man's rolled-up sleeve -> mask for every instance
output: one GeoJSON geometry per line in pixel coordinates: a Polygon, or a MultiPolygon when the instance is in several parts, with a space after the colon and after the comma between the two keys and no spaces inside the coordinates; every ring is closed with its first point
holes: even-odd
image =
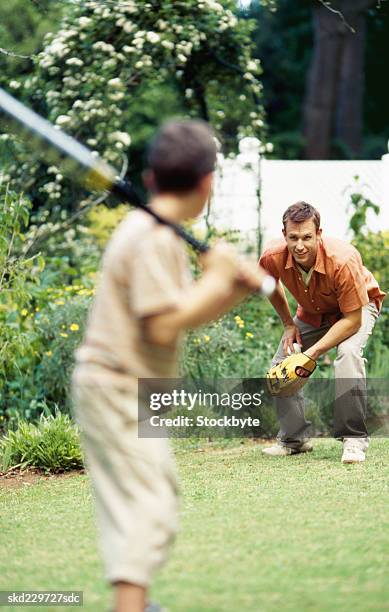
{"type": "Polygon", "coordinates": [[[369,301],[363,270],[361,258],[355,255],[339,268],[335,276],[335,286],[339,307],[342,313],[346,313],[351,312],[366,305],[369,301]]]}
{"type": "Polygon", "coordinates": [[[268,272],[278,281],[280,276],[276,265],[272,257],[265,251],[260,258],[259,263],[259,265],[263,268],[268,272]]]}

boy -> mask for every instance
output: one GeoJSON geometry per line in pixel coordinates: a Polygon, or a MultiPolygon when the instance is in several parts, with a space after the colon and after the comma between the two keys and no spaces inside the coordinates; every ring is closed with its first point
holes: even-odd
{"type": "MultiPolygon", "coordinates": [[[[73,379],[76,413],[83,432],[85,452],[95,494],[107,580],[114,585],[117,612],[137,612],[160,608],[147,606],[147,591],[154,569],[164,561],[168,546],[176,530],[177,490],[175,471],[167,440],[158,438],[142,439],[137,436],[137,378],[177,378],[178,351],[182,332],[208,322],[224,313],[251,291],[261,287],[265,274],[253,264],[243,263],[228,246],[218,245],[203,257],[204,274],[196,284],[190,281],[184,243],[170,228],[157,224],[147,213],[138,210],[130,213],[115,233],[104,256],[101,279],[89,320],[84,341],[76,356],[77,363],[73,379]]],[[[148,188],[154,193],[149,206],[166,219],[179,223],[200,214],[210,195],[216,158],[216,148],[212,130],[202,121],[182,121],[165,124],[153,142],[149,154],[149,169],[144,177],[148,188]]]]}

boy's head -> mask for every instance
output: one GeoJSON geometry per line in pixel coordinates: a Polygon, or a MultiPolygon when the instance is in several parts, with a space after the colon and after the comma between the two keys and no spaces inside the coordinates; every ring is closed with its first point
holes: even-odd
{"type": "Polygon", "coordinates": [[[212,174],[215,168],[217,149],[213,131],[206,122],[199,120],[183,120],[181,121],[170,121],[161,128],[150,145],[148,156],[148,166],[151,173],[153,190],[159,193],[171,193],[184,194],[196,190],[204,178],[212,174]]]}

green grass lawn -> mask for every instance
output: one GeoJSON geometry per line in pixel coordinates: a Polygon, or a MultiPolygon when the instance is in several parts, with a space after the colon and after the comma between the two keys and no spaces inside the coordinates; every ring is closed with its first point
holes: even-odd
{"type": "MultiPolygon", "coordinates": [[[[177,457],[182,480],[181,530],[168,563],[156,580],[152,596],[173,612],[256,612],[297,611],[360,612],[389,610],[389,570],[388,480],[389,440],[372,440],[365,465],[344,466],[340,463],[341,445],[333,441],[318,440],[312,454],[274,459],[262,456],[259,445],[228,445],[223,449],[203,452],[178,446],[177,457]]],[[[109,610],[110,594],[101,577],[102,569],[95,541],[92,500],[87,476],[78,475],[63,479],[42,480],[37,483],[16,488],[0,487],[0,589],[84,590],[84,610],[100,612],[109,610]]],[[[56,610],[60,608],[43,607],[33,609],[56,610]]]]}

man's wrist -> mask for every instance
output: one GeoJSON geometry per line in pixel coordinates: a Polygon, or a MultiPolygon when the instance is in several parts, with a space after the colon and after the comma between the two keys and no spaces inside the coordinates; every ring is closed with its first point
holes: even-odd
{"type": "Polygon", "coordinates": [[[295,325],[293,320],[290,316],[290,319],[287,319],[283,320],[282,318],[282,321],[284,328],[288,327],[293,326],[295,325]]]}
{"type": "Polygon", "coordinates": [[[312,359],[315,361],[317,361],[324,351],[321,351],[320,348],[317,348],[313,346],[314,347],[311,347],[305,351],[303,352],[307,355],[312,359]]]}

